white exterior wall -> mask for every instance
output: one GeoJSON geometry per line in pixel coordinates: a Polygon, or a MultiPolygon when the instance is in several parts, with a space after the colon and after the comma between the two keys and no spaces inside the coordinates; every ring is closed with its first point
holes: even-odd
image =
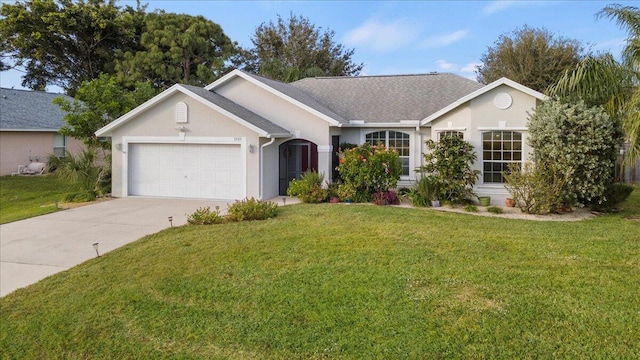
{"type": "MultiPolygon", "coordinates": [[[[529,159],[531,150],[527,143],[528,133],[526,129],[529,113],[535,110],[537,99],[529,95],[508,86],[503,85],[477,97],[431,122],[431,139],[437,141],[438,131],[445,130],[463,131],[464,139],[472,144],[478,157],[472,169],[482,171],[483,167],[482,154],[482,132],[494,130],[517,131],[522,133],[523,141],[522,157],[524,162],[529,159]],[[512,97],[512,105],[506,109],[498,109],[494,103],[496,95],[504,92],[512,97]]],[[[492,204],[502,205],[509,194],[502,184],[483,184],[482,173],[474,189],[478,196],[491,196],[492,204]]],[[[426,151],[424,144],[421,151],[426,151]]]]}
{"type": "MultiPolygon", "coordinates": [[[[278,146],[284,142],[294,139],[301,139],[310,141],[318,145],[318,172],[323,173],[328,180],[331,176],[331,144],[330,123],[324,119],[311,113],[284,99],[246,80],[237,78],[216,88],[215,91],[221,95],[261,116],[282,127],[289,130],[293,136],[285,139],[278,139],[272,146],[278,146]]],[[[270,164],[275,164],[276,179],[275,183],[277,196],[278,149],[276,147],[276,158],[274,162],[267,162],[265,157],[265,168],[270,164]]],[[[265,173],[265,179],[272,179],[272,174],[265,173]]],[[[266,190],[264,196],[271,193],[266,190]]]]}
{"type": "Polygon", "coordinates": [[[114,130],[112,134],[112,196],[117,197],[126,196],[126,184],[127,144],[139,142],[174,143],[199,143],[203,144],[226,143],[238,143],[241,147],[241,151],[246,153],[245,159],[246,179],[246,196],[258,198],[259,194],[259,162],[260,140],[258,134],[244,126],[214,110],[210,107],[181,93],[175,93],[114,130]],[[175,114],[175,107],[178,102],[186,102],[188,109],[188,122],[177,124],[175,114]],[[186,130],[183,134],[175,128],[179,126],[185,126],[186,130]],[[254,151],[250,152],[250,144],[254,151]]]}

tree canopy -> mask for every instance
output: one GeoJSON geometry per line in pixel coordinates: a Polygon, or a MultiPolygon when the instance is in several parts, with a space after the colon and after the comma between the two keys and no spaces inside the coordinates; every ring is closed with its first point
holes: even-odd
{"type": "Polygon", "coordinates": [[[609,115],[621,123],[624,129],[630,150],[626,159],[630,162],[640,158],[640,24],[640,8],[632,6],[609,5],[596,15],[600,18],[615,19],[619,26],[628,31],[628,37],[622,56],[622,61],[618,62],[610,53],[598,56],[589,56],[572,68],[565,71],[556,83],[549,90],[549,94],[558,97],[564,101],[573,101],[581,99],[591,106],[598,105],[603,106],[609,115]]]}
{"type": "MultiPolygon", "coordinates": [[[[2,40],[0,44],[1,57],[10,59],[17,66],[24,67],[23,85],[32,89],[42,90],[48,85],[57,85],[63,88],[71,95],[82,82],[94,79],[101,73],[113,71],[114,52],[119,49],[131,50],[135,48],[140,30],[139,21],[144,15],[144,8],[139,5],[136,9],[128,5],[123,9],[115,5],[115,0],[90,0],[77,2],[69,0],[29,0],[12,4],[3,3],[0,9],[0,36],[2,40]]],[[[8,67],[6,59],[1,66],[8,67]]]]}
{"type": "Polygon", "coordinates": [[[354,76],[359,74],[364,65],[353,62],[352,57],[354,53],[354,49],[345,49],[343,45],[334,42],[334,32],[329,30],[322,32],[307,18],[291,14],[288,20],[278,16],[277,22],[263,23],[257,27],[251,40],[254,46],[252,49],[246,50],[241,62],[245,70],[255,72],[274,79],[289,82],[310,76],[354,76]]]}
{"type": "Polygon", "coordinates": [[[118,51],[118,60],[116,60],[116,75],[126,84],[131,84],[137,81],[144,81],[149,82],[156,88],[166,88],[176,83],[181,83],[202,86],[209,84],[219,77],[224,69],[225,62],[231,55],[233,48],[232,42],[224,33],[219,25],[201,16],[167,13],[162,11],[148,14],[145,21],[144,30],[140,39],[140,51],[118,51]]]}
{"type": "Polygon", "coordinates": [[[546,29],[538,29],[525,26],[510,33],[501,34],[493,47],[488,47],[487,51],[481,55],[482,65],[477,68],[477,80],[482,83],[487,84],[499,79],[505,77],[538,91],[543,92],[560,77],[565,70],[572,68],[584,57],[584,48],[578,40],[557,37],[546,29]]]}

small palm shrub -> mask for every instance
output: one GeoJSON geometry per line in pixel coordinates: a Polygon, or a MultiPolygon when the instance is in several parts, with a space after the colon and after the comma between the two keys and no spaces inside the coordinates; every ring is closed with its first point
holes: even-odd
{"type": "Polygon", "coordinates": [[[277,214],[277,204],[270,201],[261,201],[252,197],[241,201],[237,201],[228,207],[227,213],[227,220],[236,222],[239,221],[263,220],[275,217],[277,214]]]}
{"type": "Polygon", "coordinates": [[[407,195],[411,202],[413,206],[425,207],[430,205],[431,200],[438,200],[440,192],[440,184],[436,178],[431,176],[424,176],[419,179],[414,186],[408,191],[407,195]]]}
{"type": "Polygon", "coordinates": [[[323,189],[322,184],[324,179],[324,175],[312,170],[309,170],[303,173],[300,180],[294,179],[288,185],[287,193],[289,196],[298,197],[303,203],[318,203],[326,201],[328,197],[328,193],[326,189],[323,189]]]}
{"type": "Polygon", "coordinates": [[[109,191],[107,183],[111,176],[109,159],[105,158],[107,164],[101,165],[101,158],[98,153],[98,149],[94,146],[89,146],[76,155],[67,151],[66,156],[62,157],[51,156],[51,162],[56,169],[55,174],[63,181],[78,185],[78,192],[70,196],[67,200],[75,202],[93,201],[96,197],[104,194],[109,191]]]}
{"type": "Polygon", "coordinates": [[[215,206],[215,211],[211,211],[210,207],[202,207],[197,209],[194,213],[190,214],[187,218],[187,222],[192,225],[205,225],[218,224],[226,222],[225,217],[220,215],[219,206],[215,206]]]}

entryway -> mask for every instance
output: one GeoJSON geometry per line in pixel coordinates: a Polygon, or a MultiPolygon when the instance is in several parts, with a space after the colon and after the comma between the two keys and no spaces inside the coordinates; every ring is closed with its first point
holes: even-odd
{"type": "Polygon", "coordinates": [[[279,150],[279,191],[280,195],[286,195],[289,182],[293,179],[299,179],[304,172],[308,170],[312,170],[317,171],[318,165],[318,153],[316,144],[306,140],[297,139],[288,141],[280,145],[279,150]]]}

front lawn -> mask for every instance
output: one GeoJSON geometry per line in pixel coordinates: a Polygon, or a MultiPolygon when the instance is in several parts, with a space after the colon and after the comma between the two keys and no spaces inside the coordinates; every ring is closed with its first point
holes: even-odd
{"type": "Polygon", "coordinates": [[[535,358],[640,358],[640,195],[637,188],[621,213],[579,222],[539,222],[369,205],[297,205],[281,208],[278,218],[265,221],[171,228],[150,236],[0,299],[0,346],[3,358],[49,358],[82,359],[104,358],[301,359],[491,358],[502,359],[535,358]]]}
{"type": "Polygon", "coordinates": [[[38,176],[6,176],[0,177],[0,224],[6,223],[53,212],[58,211],[55,205],[55,201],[62,202],[63,198],[69,193],[77,191],[76,187],[63,182],[52,175],[42,175],[38,176]]]}

